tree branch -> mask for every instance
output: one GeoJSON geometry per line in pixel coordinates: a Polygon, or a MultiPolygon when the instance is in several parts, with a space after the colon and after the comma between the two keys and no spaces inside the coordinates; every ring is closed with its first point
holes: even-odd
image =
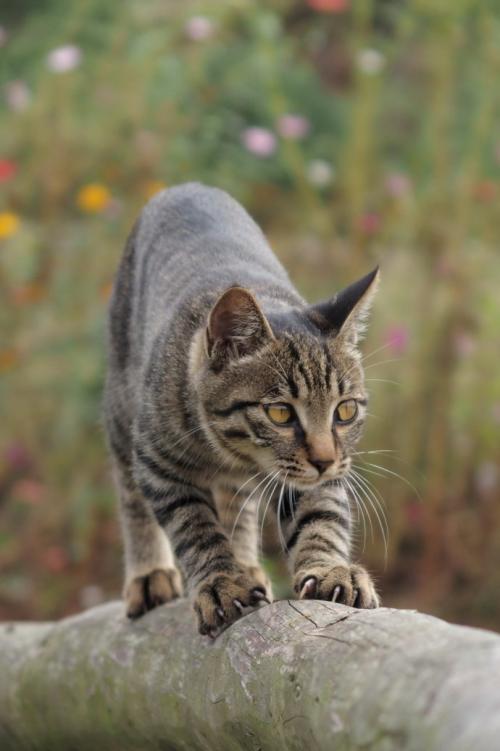
{"type": "Polygon", "coordinates": [[[111,603],[54,624],[3,624],[0,628],[0,747],[3,751],[104,749],[114,751],[161,749],[165,751],[279,751],[287,749],[314,751],[338,750],[429,751],[496,751],[500,746],[500,636],[484,631],[450,625],[432,617],[398,609],[355,610],[324,601],[281,601],[244,617],[213,642],[197,634],[190,604],[182,600],[152,612],[135,622],[126,621],[121,603],[111,603]]]}

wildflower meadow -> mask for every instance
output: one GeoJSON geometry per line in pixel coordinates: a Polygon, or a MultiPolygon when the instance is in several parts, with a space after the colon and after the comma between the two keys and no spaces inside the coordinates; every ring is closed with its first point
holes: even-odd
{"type": "MultiPolygon", "coordinates": [[[[500,10],[496,3],[462,0],[457,2],[321,0],[220,3],[141,1],[72,3],[50,0],[42,4],[8,2],[0,11],[0,328],[0,617],[53,618],[120,594],[121,554],[114,495],[101,422],[101,394],[105,369],[104,329],[112,278],[127,236],[143,204],[160,189],[192,179],[222,187],[242,202],[259,222],[302,293],[311,301],[326,297],[379,264],[382,281],[363,351],[370,395],[368,428],[355,464],[362,477],[357,488],[358,550],[378,581],[384,604],[419,608],[460,622],[500,629],[500,341],[498,332],[500,275],[500,10]]],[[[282,568],[269,530],[268,567],[280,586],[282,568]]]]}

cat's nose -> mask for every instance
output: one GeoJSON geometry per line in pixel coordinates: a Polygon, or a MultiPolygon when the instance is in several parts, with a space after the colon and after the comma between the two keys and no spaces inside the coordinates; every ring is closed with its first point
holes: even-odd
{"type": "Polygon", "coordinates": [[[310,458],[309,461],[317,470],[320,475],[321,475],[334,463],[334,459],[314,459],[310,458]]]}

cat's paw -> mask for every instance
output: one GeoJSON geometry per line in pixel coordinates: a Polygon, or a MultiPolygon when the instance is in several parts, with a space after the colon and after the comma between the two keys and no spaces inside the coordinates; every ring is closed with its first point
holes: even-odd
{"type": "Polygon", "coordinates": [[[379,606],[379,599],[371,578],[364,568],[356,564],[338,564],[331,567],[312,567],[308,571],[302,570],[295,575],[294,588],[300,599],[318,599],[338,602],[347,605],[357,608],[375,608],[379,606]]]}
{"type": "Polygon", "coordinates": [[[182,581],[179,572],[174,568],[168,569],[157,569],[152,571],[147,575],[135,577],[129,581],[124,590],[124,595],[127,616],[132,619],[138,618],[147,612],[182,595],[182,581]]]}
{"type": "Polygon", "coordinates": [[[246,573],[251,579],[255,579],[262,587],[265,593],[266,598],[269,602],[273,602],[274,596],[273,598],[272,584],[269,578],[263,569],[259,566],[243,566],[246,573]]]}
{"type": "Polygon", "coordinates": [[[229,574],[225,573],[216,573],[201,582],[196,592],[193,605],[198,617],[198,626],[200,634],[207,635],[214,637],[225,627],[231,624],[243,615],[248,608],[256,608],[270,600],[267,595],[266,584],[250,568],[229,574]]]}

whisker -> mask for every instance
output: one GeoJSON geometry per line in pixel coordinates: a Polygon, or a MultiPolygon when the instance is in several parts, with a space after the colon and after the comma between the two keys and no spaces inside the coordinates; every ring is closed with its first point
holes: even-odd
{"type": "MultiPolygon", "coordinates": [[[[420,502],[424,502],[418,490],[408,479],[396,472],[380,465],[376,464],[360,459],[363,465],[368,465],[397,478],[404,482],[416,495],[420,502]]],[[[372,469],[368,469],[366,466],[360,467],[358,465],[358,469],[363,469],[367,472],[374,474],[379,474],[372,469]]]]}
{"type": "Polygon", "coordinates": [[[360,476],[353,470],[351,470],[351,478],[372,508],[376,516],[382,534],[384,545],[384,559],[387,564],[388,550],[388,533],[387,520],[380,503],[369,486],[365,485],[361,480],[360,476]],[[385,527],[379,513],[379,507],[385,523],[385,527]]]}

